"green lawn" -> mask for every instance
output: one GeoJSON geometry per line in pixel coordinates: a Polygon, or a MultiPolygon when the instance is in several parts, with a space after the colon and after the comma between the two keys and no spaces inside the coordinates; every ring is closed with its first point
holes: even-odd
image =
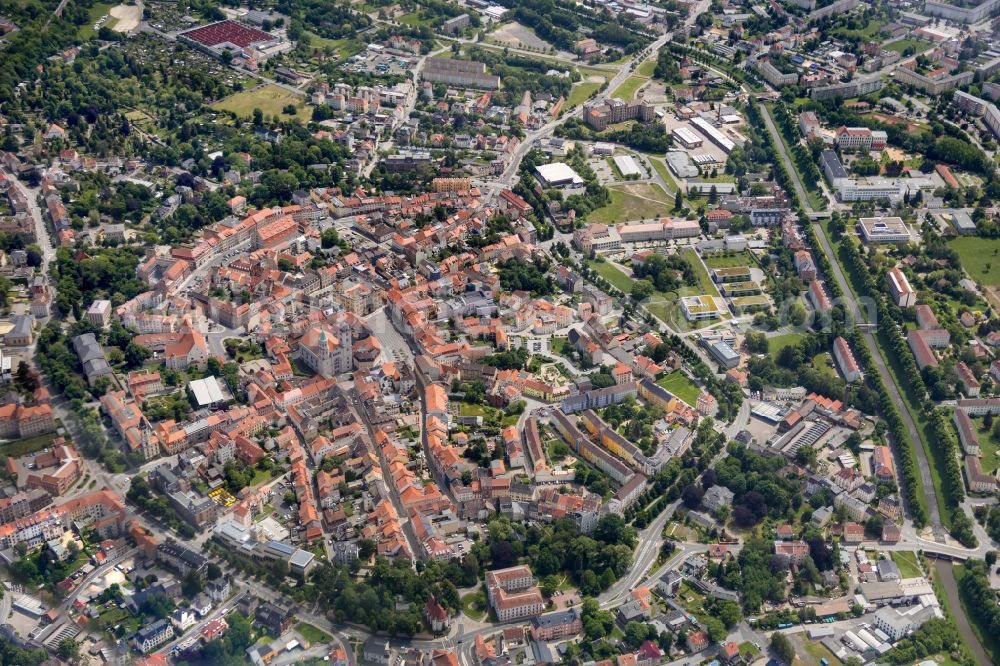
{"type": "Polygon", "coordinates": [[[840,27],[834,30],[833,34],[838,37],[850,39],[854,38],[866,41],[871,41],[879,34],[882,27],[882,23],[875,19],[870,19],[867,24],[863,29],[852,29],[845,27],[840,27]]]}
{"type": "Polygon", "coordinates": [[[460,414],[463,416],[479,416],[486,418],[488,415],[486,408],[482,405],[475,404],[461,403],[460,410],[460,414]]]}
{"type": "Polygon", "coordinates": [[[815,660],[812,663],[820,664],[823,658],[827,659],[830,666],[840,666],[843,662],[838,658],[823,644],[818,641],[809,640],[805,635],[800,635],[801,639],[804,645],[806,651],[815,660]]]}
{"type": "Polygon", "coordinates": [[[770,337],[768,339],[768,354],[775,358],[779,352],[783,347],[797,343],[803,336],[799,333],[791,333],[770,337]]]}
{"type": "Polygon", "coordinates": [[[813,368],[822,372],[836,376],[836,372],[833,368],[833,364],[831,356],[828,352],[820,352],[813,357],[812,362],[813,368]]]}
{"type": "Polygon", "coordinates": [[[958,252],[963,267],[974,281],[991,286],[1000,286],[1000,238],[991,239],[971,236],[963,236],[950,241],[950,246],[958,252]]]}
{"type": "Polygon", "coordinates": [[[634,280],[612,264],[606,261],[587,260],[587,265],[595,271],[613,286],[627,295],[630,291],[634,280]]]}
{"type": "Polygon", "coordinates": [[[655,383],[670,392],[692,407],[696,405],[697,399],[701,392],[701,389],[681,371],[677,370],[658,379],[655,383]]]}
{"type": "Polygon", "coordinates": [[[705,596],[690,585],[686,581],[681,583],[676,599],[677,603],[700,621],[705,622],[709,616],[707,609],[705,596]]]}
{"type": "Polygon", "coordinates": [[[592,94],[600,89],[603,83],[598,82],[582,81],[574,85],[566,102],[565,108],[570,109],[583,103],[590,98],[592,94]]]}
{"type": "Polygon", "coordinates": [[[721,268],[750,267],[755,264],[747,251],[737,253],[727,252],[720,252],[705,254],[701,256],[705,264],[710,268],[721,268]]]}
{"type": "Polygon", "coordinates": [[[648,184],[630,184],[620,187],[608,187],[612,203],[604,207],[596,210],[587,215],[587,222],[605,224],[623,223],[629,221],[657,219],[665,215],[670,211],[672,204],[666,193],[658,185],[648,184]]]}
{"type": "Polygon", "coordinates": [[[402,24],[416,27],[419,26],[430,25],[433,20],[427,19],[422,19],[418,10],[401,16],[395,19],[397,21],[402,24]]]}
{"type": "Polygon", "coordinates": [[[28,438],[16,440],[0,444],[0,452],[3,456],[16,458],[49,447],[56,436],[55,433],[48,433],[28,438]]]}
{"type": "Polygon", "coordinates": [[[488,608],[485,592],[479,591],[467,594],[461,597],[461,609],[463,613],[474,620],[482,620],[486,616],[488,608]]]}
{"type": "Polygon", "coordinates": [[[636,74],[643,77],[652,78],[657,62],[655,58],[644,62],[636,69],[636,74]]]}
{"type": "Polygon", "coordinates": [[[912,552],[902,551],[891,551],[892,561],[896,563],[900,570],[902,578],[910,578],[921,577],[924,575],[919,565],[916,554],[912,552]]]}
{"type": "Polygon", "coordinates": [[[619,85],[612,94],[612,97],[617,97],[626,101],[633,100],[640,88],[649,81],[649,77],[632,75],[619,85]]]}
{"type": "Polygon", "coordinates": [[[250,484],[252,486],[256,486],[264,483],[268,481],[273,477],[271,471],[263,470],[255,468],[253,477],[250,484]]]}
{"type": "Polygon", "coordinates": [[[294,626],[294,630],[298,632],[306,640],[313,645],[327,643],[331,641],[332,637],[320,629],[310,624],[304,622],[300,622],[294,626]]]}
{"type": "Polygon", "coordinates": [[[550,339],[550,349],[553,354],[561,355],[563,352],[568,342],[568,338],[566,337],[555,336],[550,339]]]}
{"type": "Polygon", "coordinates": [[[275,507],[271,504],[264,504],[260,512],[254,519],[255,523],[256,522],[263,520],[270,515],[275,511],[275,507]]]}
{"type": "Polygon", "coordinates": [[[697,277],[701,292],[713,296],[719,296],[719,292],[695,250],[691,248],[686,248],[683,252],[684,256],[691,265],[697,277]]]}
{"type": "Polygon", "coordinates": [[[307,117],[303,111],[305,98],[273,84],[266,84],[253,89],[235,93],[212,105],[213,109],[229,111],[242,118],[248,118],[252,117],[254,109],[259,108],[265,116],[279,115],[284,120],[307,117]],[[284,108],[290,104],[297,108],[297,114],[293,116],[284,114],[284,108]]]}
{"type": "Polygon", "coordinates": [[[883,45],[886,50],[894,51],[901,54],[906,50],[912,46],[917,54],[934,47],[930,43],[918,39],[905,38],[883,45]]]}
{"type": "Polygon", "coordinates": [[[977,426],[980,446],[981,462],[983,471],[991,474],[995,472],[1000,465],[1000,442],[992,430],[984,427],[980,418],[973,421],[977,426]]]}

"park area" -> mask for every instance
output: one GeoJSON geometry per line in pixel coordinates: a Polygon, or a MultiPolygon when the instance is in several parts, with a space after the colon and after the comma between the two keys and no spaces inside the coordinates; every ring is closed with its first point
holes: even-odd
{"type": "Polygon", "coordinates": [[[286,89],[272,84],[264,84],[250,90],[235,93],[212,105],[213,109],[231,112],[241,118],[251,118],[255,109],[259,109],[266,116],[278,116],[285,120],[297,117],[283,112],[290,104],[296,108],[296,114],[301,113],[304,107],[304,97],[297,95],[286,89]]]}
{"type": "Polygon", "coordinates": [[[643,183],[636,183],[608,188],[611,198],[611,204],[592,212],[586,217],[589,223],[611,224],[642,220],[655,220],[665,215],[671,210],[672,202],[662,188],[655,184],[643,183]]]}

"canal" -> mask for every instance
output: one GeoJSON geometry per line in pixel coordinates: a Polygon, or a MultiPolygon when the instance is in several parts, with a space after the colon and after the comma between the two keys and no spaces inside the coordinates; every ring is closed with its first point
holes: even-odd
{"type": "Polygon", "coordinates": [[[980,664],[988,664],[992,662],[972,630],[963,608],[952,569],[952,563],[941,560],[935,560],[934,565],[936,572],[940,579],[947,598],[947,602],[964,642],[969,649],[975,661],[980,664]]]}

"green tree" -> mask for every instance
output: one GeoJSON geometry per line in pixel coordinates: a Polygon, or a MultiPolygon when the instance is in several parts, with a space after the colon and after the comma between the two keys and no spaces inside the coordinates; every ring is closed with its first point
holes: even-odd
{"type": "Polygon", "coordinates": [[[57,646],[57,653],[59,657],[66,661],[75,662],[80,658],[80,646],[73,638],[65,638],[60,640],[57,646]]]}
{"type": "Polygon", "coordinates": [[[735,626],[742,618],[742,612],[740,606],[735,602],[723,600],[714,604],[710,612],[717,617],[728,628],[735,626]]]}
{"type": "Polygon", "coordinates": [[[778,657],[782,661],[786,664],[792,664],[795,657],[795,650],[788,638],[779,631],[775,631],[771,636],[770,641],[770,647],[778,657]]]}
{"type": "Polygon", "coordinates": [[[199,575],[194,570],[187,573],[182,580],[182,591],[186,598],[192,598],[202,591],[202,583],[199,575]]]}

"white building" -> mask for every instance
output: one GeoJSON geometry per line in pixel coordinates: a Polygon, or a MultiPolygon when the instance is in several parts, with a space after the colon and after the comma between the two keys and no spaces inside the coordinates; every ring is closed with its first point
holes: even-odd
{"type": "Polygon", "coordinates": [[[870,218],[860,218],[858,228],[865,243],[871,244],[898,243],[911,242],[911,236],[903,220],[899,217],[874,217],[870,218]]]}

